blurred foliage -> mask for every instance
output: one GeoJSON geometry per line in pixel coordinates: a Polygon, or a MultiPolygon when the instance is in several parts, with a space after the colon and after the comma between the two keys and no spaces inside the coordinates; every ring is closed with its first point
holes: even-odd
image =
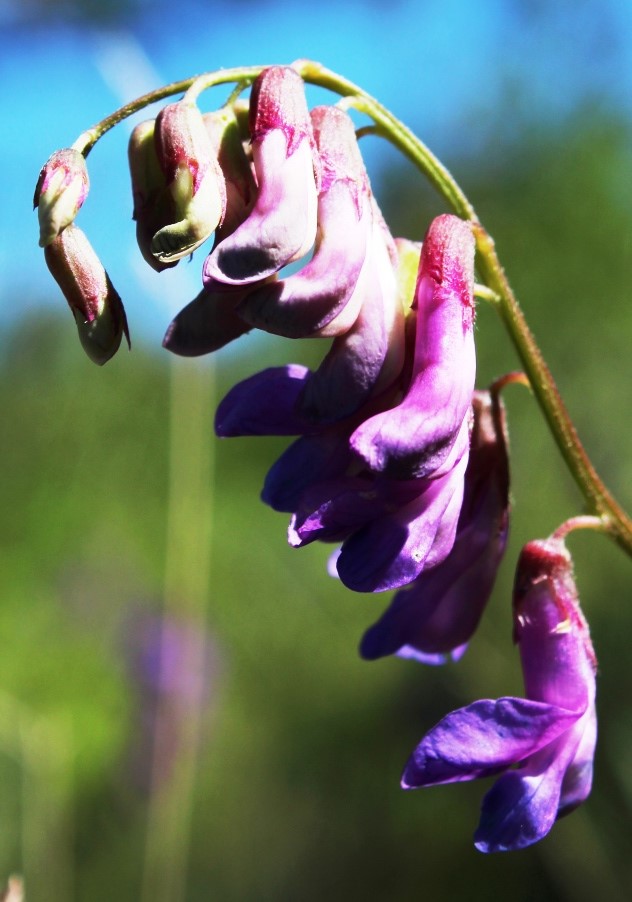
{"type": "MultiPolygon", "coordinates": [[[[524,540],[545,535],[577,510],[578,498],[527,390],[513,386],[507,393],[513,452],[514,517],[512,542],[488,613],[465,658],[456,666],[430,670],[397,659],[363,663],[355,653],[358,639],[387,603],[383,597],[354,596],[325,574],[327,548],[286,548],[284,519],[257,501],[263,475],[285,442],[275,439],[214,441],[210,409],[207,430],[216,454],[212,580],[207,626],[218,658],[210,682],[195,802],[186,900],[242,902],[338,899],[413,900],[424,894],[433,900],[511,898],[516,901],[628,899],[632,883],[629,841],[632,829],[632,717],[625,637],[632,627],[629,599],[630,562],[603,537],[572,535],[580,588],[601,663],[599,710],[601,732],[593,797],[539,845],[522,853],[483,857],[470,843],[485,785],[474,784],[405,794],[397,787],[401,767],[422,733],[447,711],[476,698],[521,692],[520,670],[511,641],[510,595],[513,563],[524,540]]],[[[134,621],[161,610],[168,492],[169,359],[139,348],[98,370],[81,355],[71,320],[41,314],[4,338],[1,350],[2,459],[0,731],[0,873],[25,872],[29,900],[138,900],[148,799],[131,763],[143,737],[142,696],[130,662],[134,621]]],[[[588,110],[557,134],[525,133],[506,162],[494,155],[458,175],[494,237],[503,261],[586,442],[608,484],[632,507],[629,421],[632,245],[629,128],[588,110]]],[[[406,169],[374,180],[393,231],[419,238],[439,205],[406,169]]],[[[245,354],[218,354],[217,397],[238,379],[283,356],[313,362],[322,347],[245,338],[245,354]]],[[[481,305],[478,316],[479,384],[518,365],[492,310],[481,305]]]]}

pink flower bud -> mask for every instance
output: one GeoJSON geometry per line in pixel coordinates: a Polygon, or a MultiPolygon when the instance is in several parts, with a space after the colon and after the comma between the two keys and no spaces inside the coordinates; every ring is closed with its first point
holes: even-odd
{"type": "Polygon", "coordinates": [[[70,307],[76,322],[82,346],[91,360],[99,365],[106,363],[117,351],[124,333],[129,346],[129,334],[125,312],[120,298],[101,263],[83,232],[74,225],[68,225],[45,249],[45,258],[49,269],[62,291],[70,307]]]}
{"type": "Polygon", "coordinates": [[[79,151],[69,148],[54,152],[40,172],[34,195],[34,207],[38,207],[38,214],[40,229],[40,246],[45,247],[51,243],[60,232],[74,220],[88,193],[89,181],[85,158],[79,151]]]}
{"type": "Polygon", "coordinates": [[[151,251],[152,240],[157,231],[173,222],[175,217],[174,202],[159,164],[155,143],[155,120],[148,120],[138,124],[133,130],[128,145],[128,157],[133,197],[133,218],[136,223],[136,235],[139,248],[144,259],[154,270],[159,271],[175,266],[177,261],[167,262],[159,260],[151,251]]]}
{"type": "Polygon", "coordinates": [[[191,253],[213,234],[222,219],[226,208],[226,190],[222,173],[218,163],[213,145],[205,126],[201,112],[194,103],[184,100],[165,106],[157,116],[155,137],[158,159],[174,203],[177,221],[160,229],[153,237],[151,251],[162,262],[173,262],[191,253]]]}

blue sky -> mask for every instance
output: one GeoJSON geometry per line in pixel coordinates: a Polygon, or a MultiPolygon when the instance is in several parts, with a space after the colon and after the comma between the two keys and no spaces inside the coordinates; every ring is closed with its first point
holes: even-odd
{"type": "MultiPolygon", "coordinates": [[[[628,117],[632,111],[632,3],[622,0],[545,4],[545,19],[537,19],[529,12],[541,4],[502,0],[396,0],[388,6],[377,2],[261,3],[143,3],[128,29],[100,32],[57,20],[35,25],[23,21],[18,3],[0,0],[0,97],[4,126],[0,131],[0,161],[5,183],[5,212],[0,221],[0,324],[39,304],[63,304],[37,246],[37,221],[31,209],[32,190],[40,167],[53,150],[70,144],[82,130],[127,100],[162,83],[210,69],[260,63],[287,63],[300,56],[316,59],[362,85],[412,126],[433,150],[453,161],[479,152],[493,127],[498,143],[512,140],[518,113],[539,124],[558,121],[587,99],[616,108],[628,117]]],[[[158,276],[143,264],[134,244],[126,160],[127,125],[107,135],[90,156],[91,193],[78,220],[102,258],[127,307],[133,336],[159,341],[173,312],[198,292],[201,257],[158,276]]],[[[385,163],[374,142],[366,145],[379,197],[378,170],[385,163]]],[[[223,101],[223,93],[206,95],[202,104],[209,109],[223,101]]]]}

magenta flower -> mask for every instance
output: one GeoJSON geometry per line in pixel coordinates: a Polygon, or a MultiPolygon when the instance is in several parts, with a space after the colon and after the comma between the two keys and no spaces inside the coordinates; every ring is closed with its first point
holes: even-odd
{"type": "Polygon", "coordinates": [[[372,469],[399,478],[429,476],[448,456],[469,410],[474,386],[475,371],[473,282],[474,240],[470,224],[452,215],[447,214],[435,218],[431,224],[422,248],[414,306],[417,322],[412,376],[404,398],[397,406],[377,414],[361,424],[351,437],[351,447],[372,469]]]}
{"type": "Polygon", "coordinates": [[[49,269],[62,291],[74,316],[82,346],[91,360],[99,365],[106,363],[118,350],[123,334],[130,342],[126,317],[123,305],[106,272],[84,233],[74,225],[68,225],[45,249],[45,258],[49,269]]]}
{"type": "Polygon", "coordinates": [[[324,424],[340,420],[353,414],[371,398],[392,386],[401,374],[405,357],[405,316],[397,278],[398,256],[396,246],[377,206],[373,201],[371,231],[366,256],[352,296],[345,309],[330,325],[342,320],[349,308],[360,308],[353,324],[335,338],[329,351],[317,369],[307,380],[300,407],[312,421],[324,424]]]}
{"type": "Polygon", "coordinates": [[[473,400],[474,418],[469,460],[465,473],[464,496],[453,549],[441,564],[423,572],[408,586],[396,594],[389,608],[364,635],[360,650],[363,657],[371,659],[395,653],[431,664],[444,663],[449,656],[459,658],[477,627],[492,590],[508,539],[509,497],[508,440],[503,409],[499,397],[488,392],[475,392],[473,400]]]}
{"type": "MultiPolygon", "coordinates": [[[[239,337],[251,331],[252,327],[238,313],[236,308],[252,289],[252,285],[240,286],[228,286],[213,279],[207,279],[202,291],[176,315],[168,327],[163,342],[163,347],[176,354],[192,357],[214,352],[239,337]]],[[[247,218],[254,202],[256,187],[242,143],[237,119],[231,109],[224,109],[203,115],[203,120],[224,175],[226,190],[226,213],[215,234],[215,244],[227,237],[247,218]]]]}
{"type": "Polygon", "coordinates": [[[587,625],[579,606],[570,556],[561,539],[553,538],[526,544],[518,564],[514,592],[515,641],[519,644],[525,685],[525,698],[505,697],[495,700],[484,699],[449,714],[426,734],[409,760],[402,777],[402,786],[407,789],[469,780],[502,773],[483,801],[481,820],[475,835],[475,845],[483,852],[514,850],[528,846],[547,835],[556,819],[583,802],[591,790],[594,749],[596,741],[595,686],[596,661],[587,625]]]}
{"type": "Polygon", "coordinates": [[[354,126],[349,116],[336,106],[321,106],[311,111],[313,131],[321,169],[321,180],[317,208],[318,227],[314,253],[311,260],[299,272],[284,279],[257,288],[249,294],[240,306],[239,313],[251,325],[285,337],[332,336],[345,332],[357,318],[363,296],[355,290],[366,257],[372,226],[371,196],[367,176],[357,143],[354,126]]]}
{"type": "Polygon", "coordinates": [[[250,104],[250,126],[253,162],[258,186],[258,194],[250,215],[235,231],[216,246],[204,265],[204,281],[211,279],[228,284],[240,285],[265,279],[309,251],[316,237],[317,185],[314,173],[313,133],[302,80],[296,71],[289,67],[272,67],[263,71],[253,85],[250,104]]]}

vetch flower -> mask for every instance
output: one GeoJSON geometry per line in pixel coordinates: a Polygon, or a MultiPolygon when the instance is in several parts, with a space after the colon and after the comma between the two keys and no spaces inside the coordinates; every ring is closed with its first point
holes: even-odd
{"type": "Polygon", "coordinates": [[[318,188],[314,171],[315,160],[312,150],[314,141],[303,81],[292,67],[270,67],[262,72],[253,85],[250,103],[250,126],[253,162],[258,186],[258,192],[254,207],[247,218],[235,231],[216,246],[204,264],[204,280],[212,279],[229,284],[244,284],[265,279],[311,250],[316,234],[317,194],[318,188]]]}
{"type": "MultiPolygon", "coordinates": [[[[463,484],[469,449],[469,418],[464,421],[458,438],[453,445],[448,458],[431,476],[410,481],[415,489],[414,497],[404,505],[391,504],[388,509],[369,521],[343,543],[336,565],[339,577],[347,587],[359,592],[379,592],[402,587],[418,577],[421,572],[442,562],[452,550],[463,497],[463,484]]],[[[393,491],[401,480],[389,480],[393,491]]]]}
{"type": "MultiPolygon", "coordinates": [[[[252,289],[252,286],[228,286],[213,279],[207,279],[201,292],[176,315],[168,327],[163,342],[163,347],[182,356],[197,356],[213,352],[252,330],[252,326],[237,313],[236,308],[252,289]]],[[[248,217],[256,195],[256,186],[243,146],[238,120],[232,109],[224,108],[213,113],[204,114],[203,119],[224,175],[226,190],[226,210],[224,219],[215,232],[215,245],[230,234],[248,217]]]]}
{"type": "Polygon", "coordinates": [[[191,253],[210,237],[221,221],[226,207],[226,189],[213,144],[205,126],[202,114],[194,102],[184,99],[163,107],[156,120],[155,139],[158,159],[173,200],[177,221],[158,230],[153,238],[151,248],[153,254],[162,262],[176,261],[191,253]]]}
{"type": "Polygon", "coordinates": [[[479,391],[473,397],[474,422],[464,483],[464,495],[453,549],[441,564],[423,572],[410,584],[396,594],[390,606],[377,623],[365,633],[360,648],[363,658],[372,659],[391,654],[414,658],[424,663],[437,664],[460,657],[477,627],[492,590],[507,543],[509,519],[509,487],[508,440],[503,406],[499,394],[479,391]]]}
{"type": "Polygon", "coordinates": [[[473,289],[474,239],[470,224],[449,213],[433,219],[422,247],[414,307],[417,319],[416,336],[412,376],[404,398],[397,406],[377,414],[360,425],[351,438],[352,448],[372,469],[399,478],[429,476],[448,456],[470,407],[476,368],[473,330],[474,314],[473,289]]]}
{"type": "Polygon", "coordinates": [[[310,261],[298,272],[284,279],[259,287],[250,293],[240,306],[240,315],[252,325],[270,332],[292,338],[312,336],[332,337],[348,330],[358,315],[363,296],[355,290],[365,259],[372,227],[371,195],[365,168],[357,143],[353,122],[343,110],[332,106],[320,106],[311,111],[313,132],[320,163],[321,178],[317,209],[317,229],[314,253],[310,261]]]}
{"type": "Polygon", "coordinates": [[[73,222],[88,193],[89,187],[89,179],[84,156],[76,149],[68,148],[53,153],[40,172],[34,194],[34,208],[38,208],[38,216],[40,228],[40,247],[47,247],[63,229],[73,222]]]}
{"type": "Polygon", "coordinates": [[[525,698],[508,697],[481,700],[449,714],[424,736],[405,768],[401,786],[411,788],[462,781],[502,773],[483,801],[481,818],[474,842],[481,852],[513,850],[528,846],[547,835],[556,819],[583,802],[591,790],[594,749],[596,741],[595,685],[596,661],[586,622],[579,605],[570,556],[562,539],[554,538],[528,543],[521,553],[514,588],[514,637],[519,646],[525,685],[525,698]]]}
{"type": "Polygon", "coordinates": [[[335,338],[329,351],[317,369],[307,380],[301,402],[301,408],[312,421],[326,423],[340,420],[356,412],[367,400],[392,384],[400,374],[404,363],[405,315],[397,278],[398,255],[395,243],[377,205],[373,201],[371,229],[364,262],[352,296],[344,311],[330,325],[343,318],[347,308],[358,308],[355,320],[350,327],[335,338]]]}
{"type": "Polygon", "coordinates": [[[326,426],[314,426],[303,414],[299,402],[310,370],[300,366],[271,368],[253,376],[234,387],[217,407],[216,426],[217,435],[299,435],[268,471],[261,498],[274,509],[292,513],[287,539],[295,548],[316,540],[344,542],[337,563],[338,574],[346,586],[356,591],[375,592],[399,587],[416,578],[423,569],[440,563],[452,549],[463,495],[463,477],[468,458],[470,417],[463,421],[461,433],[444,464],[430,477],[397,481],[361,466],[349,446],[349,436],[363,413],[326,426]]]}
{"type": "Polygon", "coordinates": [[[102,366],[118,351],[123,333],[130,344],[127,322],[123,305],[106,272],[84,233],[77,226],[69,225],[45,248],[45,258],[49,269],[62,291],[74,316],[82,346],[92,361],[102,366]]]}

